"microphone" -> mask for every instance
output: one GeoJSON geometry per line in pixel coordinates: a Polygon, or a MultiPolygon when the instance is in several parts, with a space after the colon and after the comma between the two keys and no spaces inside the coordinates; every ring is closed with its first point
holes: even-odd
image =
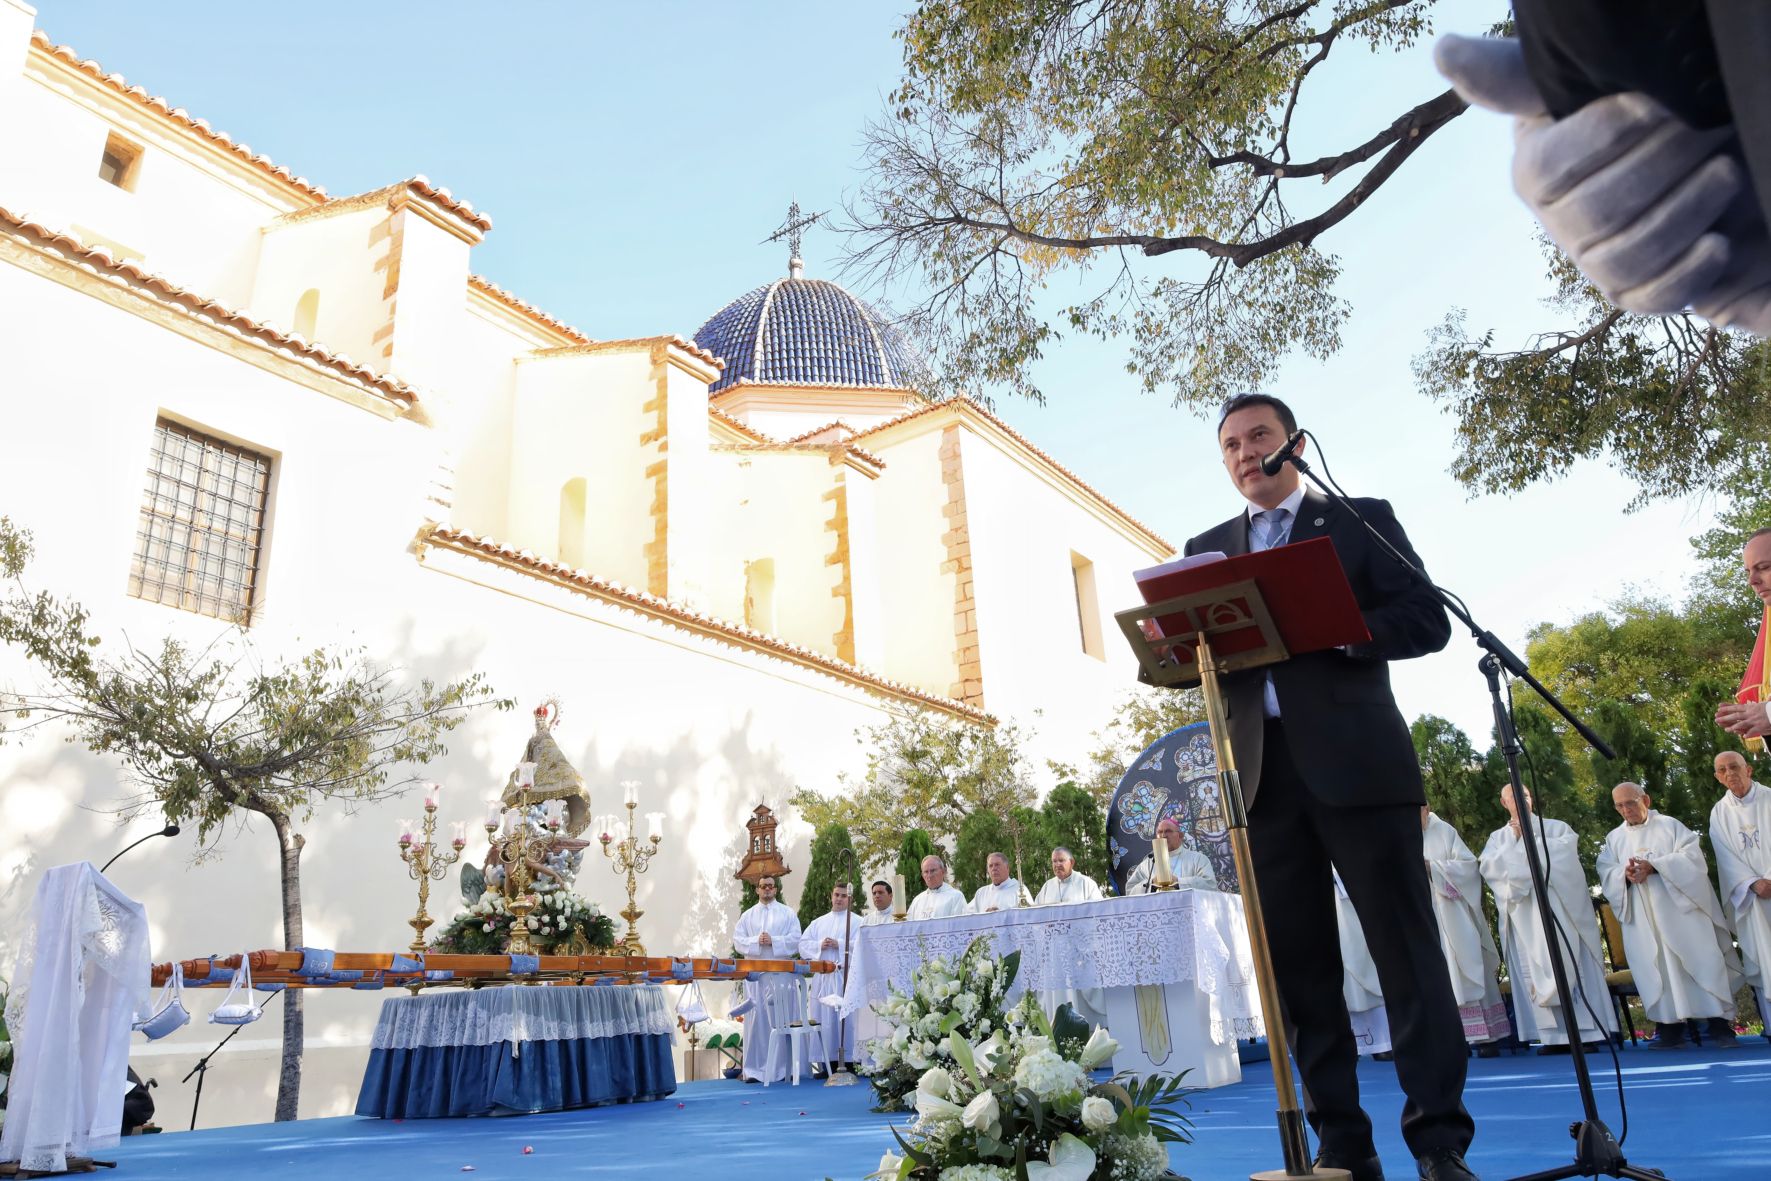
{"type": "Polygon", "coordinates": [[[180,827],[173,823],[168,823],[161,830],[149,834],[131,843],[108,860],[99,872],[103,873],[119,858],[125,853],[148,840],[161,836],[170,837],[179,835],[180,827]]]}
{"type": "Polygon", "coordinates": [[[1301,429],[1292,433],[1283,446],[1263,458],[1260,467],[1263,474],[1270,477],[1276,475],[1293,456],[1304,438],[1305,432],[1301,429]]]}

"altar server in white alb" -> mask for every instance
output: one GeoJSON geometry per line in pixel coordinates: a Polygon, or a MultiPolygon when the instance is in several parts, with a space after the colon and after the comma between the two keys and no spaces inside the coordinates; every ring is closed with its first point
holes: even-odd
{"type": "Polygon", "coordinates": [[[1358,1052],[1363,1055],[1388,1057],[1392,1054],[1391,1036],[1378,973],[1361,925],[1338,871],[1331,868],[1335,897],[1335,909],[1343,969],[1343,996],[1358,1052]]]}
{"type": "MultiPolygon", "coordinates": [[[[759,902],[744,912],[733,931],[733,943],[739,953],[749,959],[796,959],[802,930],[795,912],[777,900],[778,886],[773,876],[763,876],[756,884],[759,902]]],[[[796,978],[790,974],[766,974],[759,980],[745,982],[747,1003],[743,1035],[743,1076],[746,1082],[778,1081],[787,1077],[791,1063],[787,1054],[782,1054],[774,1076],[766,1078],[772,1030],[768,1012],[769,993],[781,994],[796,989],[796,978]]]]}
{"type": "MultiPolygon", "coordinates": [[[[1165,816],[1157,825],[1156,840],[1162,842],[1168,850],[1170,868],[1178,889],[1217,890],[1217,880],[1209,859],[1203,854],[1184,846],[1180,827],[1174,819],[1165,816]]],[[[1135,867],[1128,879],[1125,892],[1127,896],[1151,892],[1157,854],[1153,843],[1152,852],[1135,867]]]]}
{"type": "Polygon", "coordinates": [[[1423,847],[1442,950],[1446,959],[1466,1039],[1484,1057],[1497,1053],[1491,1044],[1511,1031],[1498,983],[1499,957],[1482,904],[1482,879],[1478,861],[1452,826],[1422,806],[1423,847]]]}
{"type": "Polygon", "coordinates": [[[945,860],[938,855],[930,855],[921,862],[921,873],[926,888],[909,903],[907,920],[920,920],[952,917],[966,913],[967,901],[962,892],[946,882],[947,868],[945,860]]]}
{"type": "Polygon", "coordinates": [[[986,870],[988,880],[975,891],[968,908],[970,913],[978,914],[1009,910],[1030,905],[1027,892],[1020,882],[1011,875],[1007,857],[1002,852],[991,852],[987,858],[986,870]]]}
{"type": "Polygon", "coordinates": [[[831,910],[808,925],[799,939],[798,955],[800,959],[825,961],[835,965],[835,971],[814,976],[810,988],[810,1012],[820,1023],[820,1035],[823,1051],[820,1061],[832,1067],[855,1060],[856,1020],[839,1021],[835,1009],[820,1003],[822,997],[840,995],[843,987],[843,967],[863,922],[851,913],[851,889],[845,882],[832,888],[830,899],[831,910]]]}
{"type": "Polygon", "coordinates": [[[1037,906],[1095,901],[1103,898],[1099,885],[1086,875],[1076,872],[1074,854],[1066,847],[1057,847],[1051,855],[1052,876],[1041,888],[1033,903],[1037,906]]]}
{"type": "Polygon", "coordinates": [[[1715,775],[1727,790],[1710,814],[1709,830],[1723,899],[1739,941],[1745,975],[1757,994],[1761,1015],[1771,1032],[1771,1004],[1766,995],[1771,986],[1771,789],[1753,782],[1749,764],[1740,753],[1729,751],[1715,757],[1715,775]]]}
{"type": "MultiPolygon", "coordinates": [[[[1512,819],[1491,835],[1480,858],[1480,869],[1495,897],[1500,919],[1503,953],[1510,970],[1519,1040],[1541,1042],[1546,1046],[1566,1046],[1570,1032],[1564,1027],[1546,938],[1534,894],[1514,796],[1510,786],[1502,790],[1501,801],[1512,819]]],[[[1573,830],[1565,822],[1537,816],[1528,790],[1525,801],[1533,810],[1533,827],[1548,878],[1551,905],[1559,926],[1558,937],[1569,985],[1577,994],[1571,998],[1581,1042],[1596,1042],[1617,1025],[1604,978],[1597,925],[1573,830]]]]}
{"type": "Polygon", "coordinates": [[[1734,993],[1742,981],[1730,934],[1710,882],[1708,866],[1696,834],[1679,821],[1652,810],[1652,799],[1638,783],[1622,782],[1613,789],[1611,800],[1624,822],[1608,835],[1595,863],[1601,886],[1619,921],[1627,957],[1646,1015],[1658,1025],[1654,1047],[1668,1050],[1688,1044],[1686,1022],[1705,1018],[1713,1044],[1724,1049],[1734,1046],[1734,993]]]}
{"type": "Polygon", "coordinates": [[[894,891],[890,883],[881,879],[871,883],[870,892],[872,906],[861,921],[861,925],[870,926],[893,922],[894,891]]]}

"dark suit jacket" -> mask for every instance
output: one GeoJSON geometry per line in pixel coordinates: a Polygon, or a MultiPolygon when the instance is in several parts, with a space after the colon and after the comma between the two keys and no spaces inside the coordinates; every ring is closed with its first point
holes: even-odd
{"type": "MultiPolygon", "coordinates": [[[[1300,505],[1290,536],[1291,543],[1327,535],[1332,541],[1373,640],[1348,652],[1335,650],[1297,655],[1276,666],[1230,674],[1223,679],[1232,747],[1246,800],[1252,805],[1260,784],[1264,725],[1263,686],[1270,671],[1290,752],[1308,788],[1326,803],[1345,806],[1424,803],[1421,775],[1408,730],[1391,690],[1387,661],[1417,657],[1443,649],[1450,638],[1450,623],[1442,604],[1381,550],[1356,519],[1310,488],[1300,505]]],[[[1249,552],[1247,512],[1188,540],[1185,554],[1220,551],[1232,556],[1249,552]]],[[[1418,565],[1418,560],[1386,500],[1356,498],[1350,502],[1383,536],[1418,565]]]]}

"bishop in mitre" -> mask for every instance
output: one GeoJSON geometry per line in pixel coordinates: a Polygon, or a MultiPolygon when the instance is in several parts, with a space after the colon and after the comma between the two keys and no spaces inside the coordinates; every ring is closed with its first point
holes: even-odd
{"type": "Polygon", "coordinates": [[[975,891],[968,908],[968,913],[979,914],[1008,910],[1030,905],[1030,900],[1024,887],[1012,876],[1007,856],[1000,852],[991,852],[986,859],[987,881],[975,891]]]}
{"type": "Polygon", "coordinates": [[[1771,1030],[1771,1003],[1767,1003],[1767,989],[1771,987],[1771,789],[1753,782],[1749,762],[1737,752],[1729,751],[1715,756],[1715,775],[1727,790],[1710,813],[1709,834],[1716,861],[1723,902],[1738,938],[1745,976],[1757,993],[1762,1019],[1771,1030]]]}
{"type": "MultiPolygon", "coordinates": [[[[1570,1042],[1557,992],[1549,950],[1534,893],[1514,795],[1511,786],[1502,789],[1501,801],[1512,819],[1491,835],[1478,862],[1483,876],[1495,896],[1501,927],[1501,944],[1513,984],[1516,1020],[1520,1041],[1540,1041],[1546,1046],[1565,1046],[1570,1042]]],[[[1617,1027],[1604,978],[1597,925],[1573,829],[1562,821],[1537,816],[1528,790],[1525,803],[1533,809],[1533,828],[1545,866],[1564,970],[1575,996],[1571,998],[1581,1042],[1595,1042],[1617,1027]]]]}
{"type": "Polygon", "coordinates": [[[1177,889],[1217,890],[1217,879],[1209,860],[1201,853],[1184,847],[1180,825],[1171,817],[1164,817],[1158,824],[1150,855],[1138,864],[1128,879],[1125,892],[1127,896],[1149,893],[1156,873],[1158,854],[1156,845],[1161,844],[1168,856],[1170,876],[1175,880],[1177,889]]]}
{"type": "Polygon", "coordinates": [[[1376,967],[1360,923],[1338,871],[1331,869],[1335,894],[1335,907],[1343,969],[1343,996],[1358,1052],[1363,1055],[1388,1057],[1392,1053],[1391,1038],[1384,1001],[1376,967]]]}
{"type": "MultiPolygon", "coordinates": [[[[797,978],[789,973],[765,973],[756,980],[746,982],[745,1026],[743,1036],[743,1078],[748,1082],[773,1082],[787,1077],[791,1066],[790,1055],[784,1055],[772,1076],[768,1071],[773,1025],[771,1010],[790,1013],[798,1007],[797,978]]],[[[733,943],[740,954],[749,959],[796,959],[802,932],[796,913],[777,900],[778,884],[774,876],[762,876],[755,885],[760,901],[742,914],[733,932],[733,943]]]]}
{"type": "Polygon", "coordinates": [[[1479,863],[1453,826],[1421,806],[1424,856],[1440,937],[1467,1042],[1479,1048],[1481,1056],[1494,1056],[1492,1043],[1511,1032],[1498,982],[1499,957],[1482,902],[1483,885],[1479,863]]]}
{"type": "Polygon", "coordinates": [[[1609,833],[1595,863],[1601,885],[1620,924],[1627,957],[1646,1015],[1657,1024],[1656,1049],[1687,1045],[1686,1022],[1706,1018],[1715,1045],[1733,1047],[1734,992],[1742,982],[1730,935],[1710,881],[1708,866],[1696,834],[1679,821],[1654,811],[1650,795],[1638,784],[1623,781],[1612,790],[1613,805],[1625,822],[1609,833]]]}
{"type": "Polygon", "coordinates": [[[855,1061],[856,1023],[854,1016],[842,1021],[835,1007],[821,1003],[824,996],[840,997],[844,984],[844,967],[863,922],[851,910],[851,886],[847,883],[838,883],[831,891],[829,912],[812,921],[802,932],[798,947],[799,959],[822,960],[835,966],[835,971],[814,976],[810,988],[810,1012],[820,1024],[819,1039],[822,1052],[818,1060],[832,1067],[855,1061]]]}
{"type": "Polygon", "coordinates": [[[906,920],[921,920],[952,917],[966,913],[967,900],[962,892],[947,882],[947,866],[942,856],[932,854],[922,859],[920,870],[926,887],[910,902],[906,920]]]}

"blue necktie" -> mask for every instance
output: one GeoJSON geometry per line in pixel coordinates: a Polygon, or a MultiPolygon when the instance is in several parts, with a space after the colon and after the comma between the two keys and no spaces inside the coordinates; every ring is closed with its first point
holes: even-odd
{"type": "Polygon", "coordinates": [[[1291,513],[1283,507],[1254,513],[1251,519],[1251,548],[1258,551],[1270,549],[1285,544],[1290,532],[1291,513]]]}

